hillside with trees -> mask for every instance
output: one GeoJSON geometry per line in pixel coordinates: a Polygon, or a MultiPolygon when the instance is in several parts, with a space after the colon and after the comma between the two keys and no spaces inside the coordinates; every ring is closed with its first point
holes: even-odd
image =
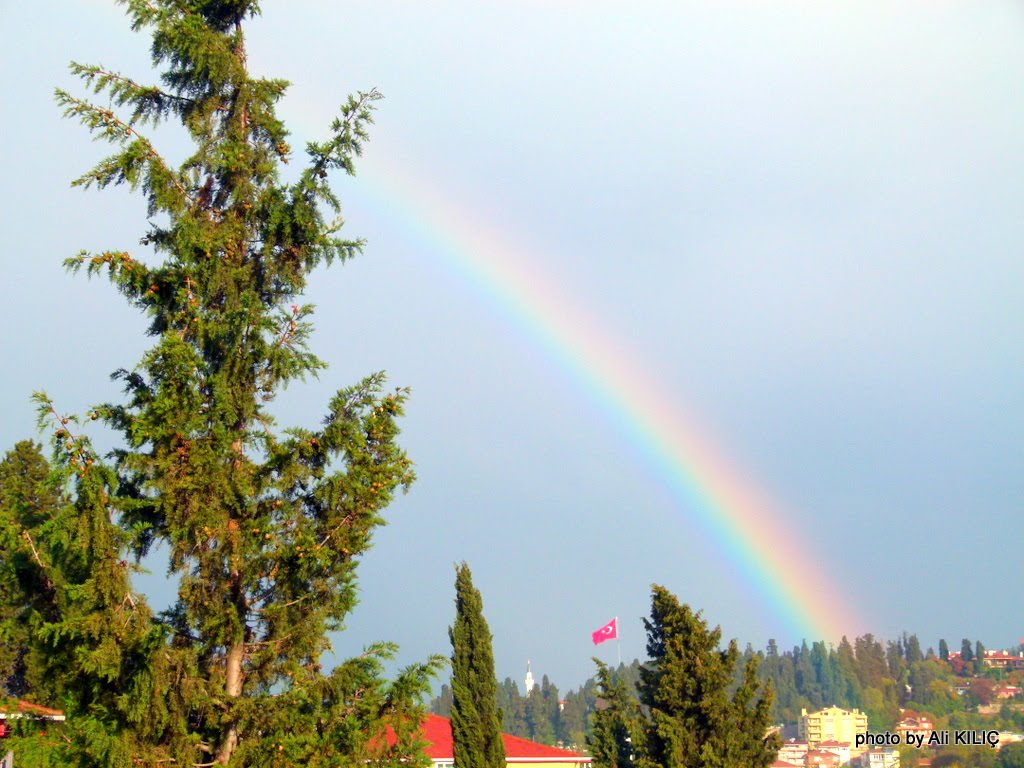
{"type": "MultiPolygon", "coordinates": [[[[1024,700],[998,697],[1010,686],[1024,687],[1024,673],[988,667],[984,662],[985,646],[979,641],[962,640],[959,652],[950,653],[945,639],[938,642],[939,656],[932,647],[924,650],[916,634],[907,634],[885,643],[869,634],[831,646],[820,640],[781,651],[773,640],[760,652],[748,646],[732,668],[733,686],[739,686],[745,663],[756,659],[758,679],[772,686],[771,722],[796,723],[802,709],[813,710],[832,705],[866,712],[871,730],[892,729],[904,710],[927,715],[941,728],[993,728],[1024,733],[1024,700]],[[969,648],[967,659],[960,655],[969,648]]],[[[642,665],[638,659],[614,669],[600,667],[594,677],[564,695],[561,710],[551,703],[558,698],[558,688],[546,678],[524,696],[514,680],[507,677],[499,688],[498,698],[504,714],[503,726],[507,732],[546,743],[580,747],[594,735],[593,717],[603,703],[602,691],[614,690],[621,682],[623,692],[638,702],[642,665]],[[548,712],[547,722],[538,722],[537,714],[548,712]],[[527,711],[535,713],[532,719],[525,717],[527,711]]],[[[448,692],[444,688],[431,705],[432,711],[445,714],[448,692]]],[[[1020,646],[1010,651],[1016,654],[1024,651],[1020,646]]]]}

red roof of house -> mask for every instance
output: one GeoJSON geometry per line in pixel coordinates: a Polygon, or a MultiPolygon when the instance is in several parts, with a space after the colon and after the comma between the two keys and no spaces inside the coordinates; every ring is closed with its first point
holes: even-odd
{"type": "MultiPolygon", "coordinates": [[[[590,763],[592,758],[578,753],[541,744],[506,734],[502,734],[507,762],[543,760],[549,762],[590,763]]],[[[453,743],[450,720],[434,714],[428,714],[423,726],[422,732],[423,738],[430,744],[424,751],[432,760],[448,762],[453,760],[453,743]]]]}

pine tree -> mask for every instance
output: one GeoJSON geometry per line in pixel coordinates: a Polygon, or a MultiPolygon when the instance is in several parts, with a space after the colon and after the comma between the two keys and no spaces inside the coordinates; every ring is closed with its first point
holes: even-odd
{"type": "Polygon", "coordinates": [[[44,589],[27,604],[24,594],[3,595],[8,607],[29,605],[33,640],[69,719],[49,759],[60,765],[359,765],[369,760],[419,762],[420,698],[439,660],[412,666],[387,684],[381,665],[395,650],[384,643],[326,673],[321,667],[330,631],[339,630],[356,601],[356,566],[393,495],[413,481],[412,464],[395,442],[406,391],[385,391],[381,373],[337,393],[318,429],[277,430],[266,406],[282,387],[326,367],[307,348],[312,307],[299,302],[313,269],[357,255],[363,243],[339,237],[339,204],[327,181],[331,171],[353,172],[378,95],[374,90],[348,98],[326,141],[305,145],[306,164],[292,184],[280,181],[279,168],[293,158],[286,130],[273,111],[288,84],[248,73],[243,23],[258,12],[258,0],[122,0],[134,31],[149,30],[160,84],[150,86],[100,66],[70,65],[102,102],[57,91],[65,112],[114,147],[113,154],[74,182],[81,187],[126,185],[147,199],[149,228],[140,244],[154,252],[148,261],[119,248],[71,258],[68,269],[106,275],[132,305],[147,315],[154,345],[133,368],[118,371],[126,401],[99,405],[87,415],[124,435],[109,464],[97,455],[75,420],[39,396],[40,416],[54,425],[54,470],[71,500],[42,523],[5,517],[0,538],[5,584],[14,560],[44,589]],[[129,560],[144,557],[156,543],[167,547],[178,596],[170,611],[155,617],[131,586],[129,560]],[[164,121],[180,123],[194,142],[194,151],[178,168],[167,163],[145,132],[164,121]]]}
{"type": "MultiPolygon", "coordinates": [[[[143,600],[132,593],[128,563],[123,554],[130,536],[110,520],[111,502],[117,484],[114,470],[99,463],[87,439],[79,433],[75,418],[58,416],[46,399],[39,397],[39,419],[56,421],[54,458],[47,483],[56,494],[47,502],[8,506],[0,519],[0,581],[3,585],[3,634],[21,639],[28,697],[49,705],[59,704],[69,717],[57,736],[41,737],[42,723],[23,722],[7,746],[17,754],[19,766],[120,766],[156,764],[153,743],[174,740],[163,697],[169,693],[167,656],[158,652],[164,636],[143,600]]],[[[41,469],[36,457],[24,452],[14,466],[30,457],[36,473],[41,469]]]]}
{"type": "Polygon", "coordinates": [[[597,685],[599,700],[592,722],[592,733],[586,741],[596,768],[635,768],[638,744],[633,742],[641,732],[639,703],[629,692],[622,676],[613,674],[606,664],[595,658],[598,669],[597,676],[597,685]]]}
{"type": "Polygon", "coordinates": [[[56,516],[65,503],[61,493],[52,485],[53,473],[39,446],[31,441],[21,441],[0,461],[0,550],[6,554],[0,569],[0,624],[4,631],[4,641],[0,646],[0,677],[6,695],[43,703],[56,699],[55,681],[45,679],[40,673],[44,666],[32,651],[30,638],[35,629],[31,622],[46,604],[49,588],[41,575],[33,554],[35,533],[43,523],[56,516]]]}
{"type": "Polygon", "coordinates": [[[483,614],[482,597],[473,584],[471,571],[465,562],[456,567],[456,619],[449,632],[453,649],[451,686],[453,697],[451,720],[456,768],[505,768],[505,754],[501,731],[502,716],[497,706],[497,681],[495,676],[491,634],[483,614]]]}
{"type": "Polygon", "coordinates": [[[721,628],[709,629],[705,620],[661,586],[652,587],[651,618],[645,621],[648,636],[647,649],[649,660],[641,671],[640,700],[649,710],[649,719],[644,728],[639,766],[644,768],[766,768],[775,760],[780,745],[777,735],[768,735],[772,694],[770,687],[762,688],[757,677],[757,657],[752,657],[746,666],[741,684],[730,694],[733,670],[741,655],[734,639],[725,650],[720,650],[721,628]]]}

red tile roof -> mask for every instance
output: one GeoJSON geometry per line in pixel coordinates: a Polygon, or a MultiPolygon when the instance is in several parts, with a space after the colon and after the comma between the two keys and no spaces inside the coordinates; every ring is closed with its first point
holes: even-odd
{"type": "MultiPolygon", "coordinates": [[[[507,762],[546,762],[591,763],[591,758],[578,753],[541,744],[506,734],[502,734],[507,762]]],[[[430,744],[424,751],[432,760],[447,762],[453,761],[453,743],[450,720],[437,715],[429,714],[423,724],[422,732],[423,738],[430,744]]]]}

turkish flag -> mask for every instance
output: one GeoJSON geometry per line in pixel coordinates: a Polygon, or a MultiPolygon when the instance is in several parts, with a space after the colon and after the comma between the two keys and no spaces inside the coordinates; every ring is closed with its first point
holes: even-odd
{"type": "Polygon", "coordinates": [[[617,639],[617,617],[596,631],[592,633],[592,642],[596,645],[612,639],[617,639]]]}

